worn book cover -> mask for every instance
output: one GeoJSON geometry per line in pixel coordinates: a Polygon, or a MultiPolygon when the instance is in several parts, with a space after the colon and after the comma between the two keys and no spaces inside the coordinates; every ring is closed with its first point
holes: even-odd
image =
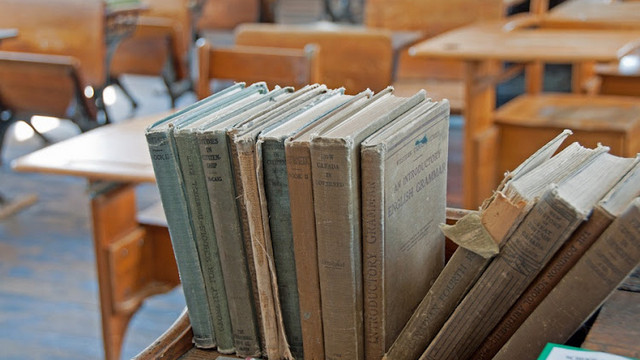
{"type": "Polygon", "coordinates": [[[320,285],[321,290],[323,327],[325,346],[325,357],[330,358],[364,359],[363,329],[362,264],[360,220],[360,142],[383,126],[426,99],[423,91],[410,98],[397,97],[391,94],[392,88],[375,95],[372,103],[345,121],[313,137],[311,143],[312,170],[320,285]]]}
{"type": "Polygon", "coordinates": [[[243,88],[245,84],[238,84],[225,90],[215,94],[165,118],[151,125],[145,133],[161,199],[165,213],[187,307],[194,335],[194,343],[197,347],[210,348],[217,346],[213,326],[213,318],[205,288],[205,282],[199,260],[198,252],[187,206],[185,190],[183,186],[176,146],[172,134],[174,125],[182,119],[185,114],[200,111],[204,108],[212,108],[223,105],[235,99],[243,88]]]}
{"type": "Polygon", "coordinates": [[[289,201],[298,293],[303,347],[305,358],[311,360],[321,360],[325,358],[322,328],[320,289],[318,271],[315,217],[313,203],[310,148],[310,135],[325,128],[340,123],[368,104],[372,91],[366,90],[352,97],[344,104],[285,140],[285,155],[289,189],[289,201]]]}
{"type": "Polygon", "coordinates": [[[624,165],[627,159],[608,156],[608,153],[601,153],[582,165],[571,175],[558,185],[551,184],[507,241],[504,247],[489,265],[438,333],[420,359],[448,359],[467,358],[472,355],[493,328],[564,242],[587,216],[595,205],[625,173],[629,164],[624,165]]]}
{"type": "Polygon", "coordinates": [[[232,326],[234,345],[239,356],[261,356],[261,344],[258,306],[255,302],[253,283],[249,269],[249,254],[246,249],[243,239],[229,154],[226,132],[238,123],[257,117],[281,102],[286,100],[293,89],[285,88],[276,90],[251,102],[222,118],[209,119],[194,129],[198,138],[201,158],[209,199],[209,203],[215,227],[216,238],[219,248],[232,326]]]}
{"type": "MultiPolygon", "coordinates": [[[[492,253],[482,255],[473,250],[459,246],[405,325],[385,355],[384,359],[409,360],[416,359],[421,355],[460,301],[482,273],[491,260],[492,253]]],[[[461,243],[470,243],[486,242],[500,246],[508,233],[514,229],[531,206],[522,201],[512,201],[502,193],[505,187],[547,162],[570,133],[563,132],[532,155],[512,172],[507,174],[494,196],[483,204],[480,210],[462,218],[454,227],[444,226],[443,230],[445,234],[461,243]]],[[[554,157],[551,163],[559,166],[545,166],[544,176],[546,180],[555,178],[559,168],[567,168],[565,159],[574,157],[575,153],[571,148],[562,152],[560,156],[554,157]]]]}
{"type": "Polygon", "coordinates": [[[272,128],[264,130],[259,136],[256,145],[256,149],[258,172],[258,187],[261,202],[265,204],[268,223],[268,230],[273,248],[277,284],[285,331],[292,354],[297,360],[304,357],[297,278],[290,210],[289,189],[284,143],[285,139],[310,126],[337,107],[345,103],[350,97],[343,94],[343,89],[329,91],[313,102],[308,104],[307,108],[286,122],[272,128]],[[263,176],[259,177],[261,167],[263,176]]]}
{"type": "Polygon", "coordinates": [[[624,178],[617,183],[605,197],[594,209],[588,220],[580,225],[572,235],[516,302],[475,353],[472,359],[492,359],[500,349],[532,312],[599,237],[613,221],[622,209],[612,211],[612,204],[619,202],[621,197],[627,201],[632,198],[640,196],[640,161],[637,157],[631,168],[624,178]]]}
{"type": "Polygon", "coordinates": [[[425,101],[363,141],[361,145],[363,259],[364,333],[365,359],[380,359],[388,349],[441,270],[444,264],[444,237],[438,225],[445,222],[448,135],[449,104],[446,100],[439,103],[425,101]]]}
{"type": "Polygon", "coordinates": [[[266,128],[284,122],[303,110],[306,105],[322,94],[326,93],[327,89],[323,86],[315,86],[298,90],[299,94],[294,100],[275,108],[266,114],[246,124],[240,124],[230,130],[228,134],[238,195],[242,197],[241,216],[246,223],[249,232],[248,237],[252,251],[252,257],[257,285],[259,303],[264,337],[265,351],[268,358],[292,358],[288,343],[286,338],[278,295],[272,244],[268,233],[265,229],[264,209],[260,200],[255,142],[259,133],[266,128]],[[237,188],[240,183],[242,188],[237,188]]]}
{"type": "Polygon", "coordinates": [[[562,279],[525,321],[493,359],[500,360],[523,359],[542,351],[547,342],[564,343],[601,305],[608,297],[640,263],[640,202],[640,198],[636,197],[587,251],[578,262],[562,279]]]}

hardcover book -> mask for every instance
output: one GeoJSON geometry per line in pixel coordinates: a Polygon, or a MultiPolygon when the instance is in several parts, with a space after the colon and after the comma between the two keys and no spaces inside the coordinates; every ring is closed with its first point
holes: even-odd
{"type": "Polygon", "coordinates": [[[363,141],[361,145],[363,259],[364,333],[364,351],[366,359],[381,359],[431,285],[444,265],[444,237],[438,225],[445,222],[449,104],[446,100],[439,103],[424,101],[363,141]]]}
{"type": "Polygon", "coordinates": [[[389,88],[374,96],[371,104],[341,123],[314,136],[311,141],[312,171],[320,286],[321,291],[323,327],[326,358],[364,359],[363,326],[362,265],[360,220],[360,142],[383,126],[426,99],[423,91],[410,98],[395,97],[391,93],[393,89],[389,88]]]}

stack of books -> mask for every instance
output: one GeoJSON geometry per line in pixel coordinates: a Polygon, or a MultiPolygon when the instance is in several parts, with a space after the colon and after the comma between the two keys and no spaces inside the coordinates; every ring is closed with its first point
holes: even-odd
{"type": "Polygon", "coordinates": [[[640,160],[612,156],[604,145],[591,150],[576,143],[561,148],[571,131],[561,133],[506,176],[490,199],[452,226],[442,225],[445,221],[449,103],[430,101],[423,90],[410,97],[395,96],[391,87],[376,94],[366,91],[354,96],[316,84],[299,89],[277,88],[269,91],[262,82],[248,86],[239,83],[151,125],[146,134],[182,282],[196,346],[245,357],[266,357],[270,359],[535,359],[548,342],[564,343],[640,262],[640,160]],[[444,253],[445,235],[459,246],[445,265],[444,253]]]}
{"type": "Polygon", "coordinates": [[[571,131],[565,131],[536,152],[505,178],[491,198],[487,199],[478,211],[471,213],[452,226],[443,226],[444,233],[459,246],[386,355],[385,359],[536,359],[547,343],[565,343],[594,312],[640,262],[640,160],[612,156],[605,145],[589,150],[574,142],[553,156],[571,131]]]}
{"type": "Polygon", "coordinates": [[[375,94],[368,90],[354,96],[345,95],[343,89],[330,89],[318,84],[299,89],[277,88],[269,91],[262,82],[248,86],[239,83],[151,125],[146,135],[183,286],[196,346],[245,357],[267,357],[271,359],[382,358],[444,266],[444,236],[438,226],[445,221],[449,103],[428,100],[423,90],[410,97],[395,96],[391,87],[375,94]]]}

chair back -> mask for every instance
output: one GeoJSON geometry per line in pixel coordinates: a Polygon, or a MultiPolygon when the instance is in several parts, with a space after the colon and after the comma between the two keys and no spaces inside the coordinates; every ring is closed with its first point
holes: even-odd
{"type": "Polygon", "coordinates": [[[215,48],[202,38],[197,45],[198,53],[199,74],[196,92],[199,100],[210,94],[210,83],[212,79],[229,80],[240,82],[253,83],[263,81],[271,88],[277,85],[282,86],[292,86],[296,88],[300,88],[310,83],[316,82],[317,76],[317,60],[318,50],[316,46],[309,45],[302,49],[279,48],[259,46],[236,46],[229,48],[215,48]]]}
{"type": "Polygon", "coordinates": [[[236,28],[236,44],[244,46],[262,46],[300,49],[309,44],[315,44],[319,46],[318,67],[319,76],[318,81],[332,88],[344,87],[347,94],[354,94],[369,88],[375,91],[380,91],[391,84],[393,61],[393,51],[390,31],[350,26],[341,26],[333,24],[305,25],[288,25],[261,23],[259,24],[242,24],[236,28]]]}

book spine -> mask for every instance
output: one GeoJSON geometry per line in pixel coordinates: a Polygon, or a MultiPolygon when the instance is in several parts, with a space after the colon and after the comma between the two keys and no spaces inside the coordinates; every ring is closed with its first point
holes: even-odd
{"type": "Polygon", "coordinates": [[[258,326],[254,306],[251,282],[242,235],[231,166],[226,136],[226,132],[208,132],[198,134],[202,164],[208,192],[210,199],[210,207],[215,227],[216,240],[218,245],[228,303],[233,335],[233,340],[237,355],[246,357],[261,356],[261,351],[258,326]]]}
{"type": "Polygon", "coordinates": [[[388,360],[415,360],[422,354],[456,307],[483,272],[486,266],[490,263],[491,259],[486,259],[475,253],[462,247],[458,247],[401,332],[387,353],[384,358],[388,360]]]}
{"type": "Polygon", "coordinates": [[[232,333],[227,300],[218,248],[215,236],[214,226],[210,210],[208,193],[199,152],[198,138],[192,133],[175,133],[174,135],[187,198],[187,205],[191,218],[197,248],[204,279],[209,304],[213,317],[213,325],[216,336],[218,352],[228,354],[234,352],[232,333]]]}
{"type": "Polygon", "coordinates": [[[363,300],[364,322],[364,353],[365,359],[381,359],[385,352],[386,322],[384,271],[383,262],[385,258],[384,217],[383,205],[384,201],[384,156],[383,149],[375,149],[362,152],[362,183],[363,189],[362,193],[363,255],[363,300]]]}
{"type": "Polygon", "coordinates": [[[609,215],[603,210],[596,208],[593,212],[588,221],[580,225],[549,263],[530,285],[490,334],[473,356],[473,359],[492,359],[493,357],[526,319],[529,315],[542,301],[562,278],[577,262],[587,250],[597,239],[600,235],[613,221],[613,217],[609,215]]]}
{"type": "Polygon", "coordinates": [[[290,201],[291,222],[294,246],[300,312],[303,349],[305,358],[309,360],[321,360],[325,358],[322,320],[317,251],[315,218],[313,196],[311,166],[311,156],[308,143],[292,143],[286,145],[286,164],[288,176],[290,201]]]}
{"type": "Polygon", "coordinates": [[[146,137],[158,188],[165,213],[187,307],[194,335],[194,342],[197,347],[206,348],[212,348],[216,346],[211,314],[208,304],[204,284],[204,280],[198,259],[198,255],[189,218],[183,186],[179,168],[177,164],[177,156],[172,138],[166,133],[147,133],[146,137]]]}
{"type": "Polygon", "coordinates": [[[254,260],[254,253],[252,245],[250,227],[247,212],[247,207],[245,203],[244,188],[242,181],[242,176],[240,170],[240,165],[237,145],[227,133],[227,140],[229,148],[229,152],[231,159],[236,198],[236,203],[239,210],[240,223],[242,236],[245,252],[247,259],[247,265],[250,277],[254,308],[258,325],[261,350],[264,354],[266,347],[266,337],[264,331],[263,319],[259,296],[259,292],[257,283],[257,274],[254,260]]]}
{"type": "Polygon", "coordinates": [[[289,351],[287,345],[285,350],[282,346],[286,344],[286,338],[281,337],[281,331],[279,324],[281,318],[279,309],[276,302],[277,286],[273,281],[275,277],[275,267],[273,263],[273,252],[272,247],[265,234],[260,196],[258,188],[257,167],[255,145],[253,141],[240,140],[237,145],[237,152],[239,168],[244,191],[243,195],[245,203],[253,253],[253,260],[256,272],[259,302],[261,310],[263,331],[265,338],[265,348],[267,357],[273,359],[285,358],[284,354],[289,351]]]}
{"type": "Polygon", "coordinates": [[[290,203],[289,198],[289,188],[285,155],[284,142],[273,139],[267,139],[262,144],[262,148],[264,179],[264,186],[268,211],[268,218],[271,235],[279,295],[285,332],[292,354],[295,358],[303,358],[303,348],[298,288],[292,231],[290,203]]]}
{"type": "Polygon", "coordinates": [[[586,252],[576,264],[562,279],[519,328],[493,359],[499,360],[524,358],[541,352],[547,342],[564,343],[600,306],[608,297],[640,263],[640,202],[640,198],[636,198],[619,217],[615,220],[586,252]]]}
{"type": "Polygon", "coordinates": [[[557,250],[578,226],[584,217],[562,198],[557,193],[556,189],[550,189],[538,201],[515,231],[502,250],[493,260],[450,317],[423,354],[419,359],[457,359],[470,357],[477,348],[557,250]]]}
{"type": "Polygon", "coordinates": [[[357,175],[359,164],[355,153],[354,146],[347,141],[323,141],[314,140],[311,147],[314,202],[316,217],[316,227],[320,285],[321,291],[323,326],[326,359],[349,359],[360,360],[364,358],[363,333],[362,263],[361,258],[359,189],[357,175]]]}

